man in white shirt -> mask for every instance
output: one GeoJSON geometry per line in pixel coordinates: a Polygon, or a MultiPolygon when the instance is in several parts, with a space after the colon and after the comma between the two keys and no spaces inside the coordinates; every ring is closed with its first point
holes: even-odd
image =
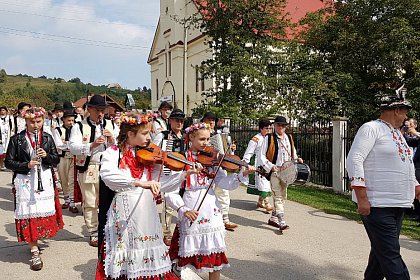
{"type": "Polygon", "coordinates": [[[371,244],[371,249],[368,264],[364,274],[364,279],[391,279],[406,280],[410,279],[408,270],[400,254],[399,236],[405,209],[411,207],[415,195],[420,198],[420,187],[416,179],[412,157],[412,151],[407,144],[399,128],[407,117],[407,113],[411,106],[398,92],[396,96],[390,96],[383,99],[380,107],[381,113],[378,120],[368,122],[361,126],[356,135],[347,159],[347,169],[353,190],[352,195],[353,200],[357,205],[357,210],[361,217],[371,244]]]}
{"type": "Polygon", "coordinates": [[[169,102],[165,101],[163,101],[160,105],[158,109],[159,115],[154,121],[153,124],[153,131],[151,134],[152,141],[159,134],[164,131],[168,130],[169,123],[168,125],[168,119],[170,115],[173,108],[173,107],[169,102]]]}
{"type": "MultiPolygon", "coordinates": [[[[303,160],[297,156],[297,155],[292,136],[285,132],[288,125],[289,124],[284,116],[277,116],[274,121],[274,133],[269,134],[264,138],[261,150],[257,159],[267,173],[278,172],[283,164],[288,161],[296,161],[303,164],[303,160]]],[[[268,224],[277,228],[282,232],[284,230],[289,228],[285,220],[284,205],[287,198],[287,187],[289,186],[275,176],[271,176],[270,179],[272,194],[273,195],[274,209],[270,218],[269,219],[268,224]]]]}
{"type": "Polygon", "coordinates": [[[83,199],[83,213],[85,221],[90,237],[89,245],[98,247],[98,210],[99,188],[99,173],[100,157],[107,147],[115,143],[119,132],[118,127],[110,120],[104,119],[104,112],[107,106],[104,97],[99,95],[93,95],[86,105],[90,116],[80,122],[76,123],[72,128],[69,140],[69,144],[70,152],[76,156],[76,168],[78,172],[78,179],[83,199]]]}

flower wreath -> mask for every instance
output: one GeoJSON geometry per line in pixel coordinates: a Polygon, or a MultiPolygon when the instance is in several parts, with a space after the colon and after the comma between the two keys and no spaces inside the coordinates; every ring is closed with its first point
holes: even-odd
{"type": "Polygon", "coordinates": [[[131,125],[135,125],[146,124],[152,121],[153,121],[154,118],[156,118],[156,114],[150,114],[150,113],[143,115],[139,115],[134,117],[130,112],[126,112],[128,113],[123,113],[119,116],[114,118],[114,120],[119,119],[121,120],[121,123],[123,123],[131,125]]]}
{"type": "Polygon", "coordinates": [[[44,116],[46,112],[44,108],[43,107],[39,107],[37,108],[32,108],[32,109],[34,112],[28,112],[28,110],[24,112],[21,113],[21,116],[26,119],[32,119],[44,116]],[[37,109],[40,111],[36,112],[34,111],[37,109]]]}
{"type": "Polygon", "coordinates": [[[194,131],[205,128],[208,129],[210,129],[210,125],[206,123],[202,122],[201,123],[197,123],[192,125],[189,127],[185,129],[186,134],[188,134],[194,131]]]}

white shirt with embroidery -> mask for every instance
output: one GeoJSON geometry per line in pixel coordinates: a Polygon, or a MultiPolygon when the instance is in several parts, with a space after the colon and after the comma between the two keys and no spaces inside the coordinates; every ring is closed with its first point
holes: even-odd
{"type": "MultiPolygon", "coordinates": [[[[190,176],[190,186],[187,185],[183,197],[179,196],[179,189],[173,192],[166,193],[165,196],[167,203],[170,207],[178,211],[178,224],[180,233],[179,244],[179,257],[186,257],[200,255],[209,255],[213,253],[218,253],[227,251],[224,238],[225,234],[225,229],[222,216],[221,206],[215,195],[212,187],[204,200],[199,212],[197,220],[191,224],[189,220],[184,215],[185,212],[193,209],[197,209],[210,183],[211,179],[194,174],[190,176]]],[[[220,169],[215,178],[215,184],[219,187],[228,190],[233,190],[239,187],[241,182],[247,182],[248,179],[241,174],[243,173],[227,175],[226,171],[220,169]]],[[[206,268],[208,269],[198,270],[200,272],[210,272],[214,269],[206,268]]],[[[228,267],[227,264],[222,267],[228,267]]],[[[193,155],[194,159],[197,156],[193,155]]]]}
{"type": "MultiPolygon", "coordinates": [[[[167,248],[163,241],[162,229],[156,204],[151,191],[140,187],[134,187],[130,185],[137,178],[133,178],[128,167],[124,168],[118,166],[118,159],[123,157],[118,149],[114,144],[104,152],[102,157],[100,175],[106,186],[116,192],[107,215],[107,220],[105,228],[105,246],[106,250],[105,273],[109,278],[116,279],[123,275],[130,279],[137,279],[141,277],[156,276],[164,274],[171,270],[171,264],[167,248]]],[[[168,176],[161,175],[161,191],[171,191],[178,188],[181,178],[181,173],[168,176]]],[[[160,170],[160,166],[156,165],[150,170],[152,179],[157,180],[160,170]]],[[[148,181],[148,171],[145,167],[140,181],[148,181]]],[[[134,157],[136,152],[132,151],[134,157]]]]}
{"type": "MultiPolygon", "coordinates": [[[[392,127],[380,119],[366,123],[361,126],[356,135],[347,158],[347,169],[351,182],[352,186],[366,187],[368,199],[372,207],[411,207],[414,197],[415,191],[415,187],[418,183],[415,177],[415,172],[411,152],[400,130],[392,127]]],[[[353,201],[357,203],[357,199],[353,191],[352,197],[353,201]]]]}
{"type": "Polygon", "coordinates": [[[284,162],[289,161],[296,159],[297,158],[296,153],[296,149],[294,149],[293,153],[296,157],[294,158],[291,157],[292,153],[291,144],[288,136],[285,133],[282,140],[278,134],[275,135],[277,136],[278,148],[279,148],[277,157],[274,164],[268,160],[266,155],[268,148],[268,140],[271,135],[267,135],[263,140],[261,150],[257,158],[257,164],[262,165],[267,172],[270,172],[274,166],[281,166],[284,162]]]}

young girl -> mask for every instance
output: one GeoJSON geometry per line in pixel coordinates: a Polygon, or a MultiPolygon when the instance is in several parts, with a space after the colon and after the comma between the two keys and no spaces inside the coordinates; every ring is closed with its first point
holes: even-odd
{"type": "Polygon", "coordinates": [[[5,164],[7,168],[15,172],[16,176],[14,180],[15,204],[15,220],[17,232],[17,237],[19,242],[28,242],[32,256],[30,266],[32,270],[39,270],[43,268],[43,263],[39,255],[38,240],[53,237],[64,226],[57,189],[55,187],[52,172],[52,167],[59,163],[59,157],[52,136],[43,132],[43,127],[45,111],[43,108],[31,108],[22,114],[26,121],[26,129],[12,137],[9,144],[6,157],[5,164]],[[43,191],[41,191],[38,178],[38,174],[40,174],[41,180],[43,191]],[[40,173],[37,172],[39,167],[40,173]]]}
{"type": "MultiPolygon", "coordinates": [[[[174,270],[178,270],[190,266],[194,268],[199,272],[209,272],[209,280],[216,280],[220,278],[220,270],[225,267],[229,267],[227,259],[225,255],[226,247],[224,239],[225,231],[220,205],[215,196],[212,187],[205,198],[200,210],[196,211],[211,181],[204,174],[196,174],[190,175],[182,186],[186,190],[181,198],[179,191],[168,193],[165,196],[169,205],[178,212],[178,226],[174,233],[170,250],[171,261],[177,259],[174,270]]],[[[208,145],[210,136],[210,128],[208,124],[202,123],[195,124],[186,129],[187,136],[190,142],[190,148],[187,153],[187,158],[189,161],[196,162],[198,152],[208,145]]],[[[248,171],[242,171],[238,174],[227,175],[226,171],[220,168],[216,175],[215,182],[219,187],[230,190],[238,188],[241,182],[247,182],[247,175],[256,169],[250,166],[248,171]]]]}
{"type": "MultiPolygon", "coordinates": [[[[168,190],[174,190],[187,175],[196,172],[194,168],[187,172],[174,174],[169,176],[162,176],[161,183],[157,182],[160,173],[161,165],[146,166],[140,165],[136,158],[136,149],[147,146],[150,141],[150,126],[152,119],[152,115],[141,115],[127,113],[120,117],[122,121],[118,138],[118,146],[112,146],[105,151],[102,157],[100,174],[101,178],[107,187],[116,193],[107,212],[107,218],[104,233],[104,239],[97,270],[96,279],[166,279],[179,279],[171,271],[171,264],[168,254],[168,250],[163,241],[162,229],[154,197],[159,193],[161,186],[163,191],[168,190]]],[[[101,198],[99,203],[105,203],[101,198]]]]}

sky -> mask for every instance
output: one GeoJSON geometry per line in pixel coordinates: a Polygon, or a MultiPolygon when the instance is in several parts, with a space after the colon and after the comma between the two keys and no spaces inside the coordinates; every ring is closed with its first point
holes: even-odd
{"type": "Polygon", "coordinates": [[[98,85],[107,85],[113,83],[119,83],[123,88],[134,89],[145,86],[150,87],[150,68],[147,63],[148,56],[159,17],[159,0],[65,0],[61,1],[51,0],[0,0],[0,69],[5,69],[8,74],[16,75],[20,73],[36,77],[44,75],[50,78],[58,77],[67,80],[77,77],[83,82],[98,85]]]}

